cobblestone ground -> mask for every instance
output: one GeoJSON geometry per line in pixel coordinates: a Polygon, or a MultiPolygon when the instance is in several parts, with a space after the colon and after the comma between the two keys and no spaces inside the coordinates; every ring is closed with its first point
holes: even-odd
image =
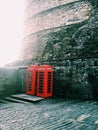
{"type": "Polygon", "coordinates": [[[71,100],[55,98],[49,98],[36,103],[10,103],[12,102],[6,103],[0,103],[0,130],[98,130],[98,101],[89,101],[71,100]]]}

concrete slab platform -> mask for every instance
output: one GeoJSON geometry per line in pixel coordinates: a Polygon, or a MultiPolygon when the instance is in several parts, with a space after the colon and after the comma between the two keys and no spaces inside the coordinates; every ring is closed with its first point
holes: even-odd
{"type": "Polygon", "coordinates": [[[31,95],[23,94],[14,94],[16,95],[12,95],[11,97],[16,98],[22,100],[24,100],[30,102],[38,102],[46,98],[43,98],[31,95]]]}
{"type": "Polygon", "coordinates": [[[16,99],[12,97],[7,97],[3,99],[5,100],[3,101],[9,102],[7,101],[15,103],[20,103],[25,104],[29,102],[21,100],[20,99],[16,99]]]}

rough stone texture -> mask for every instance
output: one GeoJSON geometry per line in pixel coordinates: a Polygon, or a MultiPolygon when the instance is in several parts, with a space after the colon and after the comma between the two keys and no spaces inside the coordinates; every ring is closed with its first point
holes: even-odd
{"type": "MultiPolygon", "coordinates": [[[[58,60],[58,63],[57,60],[47,61],[47,64],[49,64],[53,66],[54,70],[53,89],[53,95],[66,97],[71,98],[91,99],[97,99],[98,101],[98,59],[96,58],[90,58],[86,59],[73,59],[69,60],[69,59],[58,60]]],[[[1,74],[0,83],[0,95],[2,95],[12,93],[21,93],[19,92],[25,93],[26,87],[26,73],[27,67],[20,67],[17,69],[2,69],[0,70],[1,74]]],[[[46,64],[46,61],[41,61],[37,63],[40,64],[46,64]]]]}
{"type": "Polygon", "coordinates": [[[77,2],[73,3],[68,5],[70,6],[65,5],[65,6],[63,5],[59,7],[56,7],[52,9],[50,9],[35,15],[28,19],[25,23],[24,35],[26,36],[32,33],[38,32],[39,31],[48,29],[57,27],[61,26],[65,26],[67,25],[81,22],[87,19],[88,19],[88,15],[87,14],[89,9],[89,5],[87,3],[83,2],[77,2]],[[78,11],[77,9],[78,7],[78,11]]]}
{"type": "Polygon", "coordinates": [[[27,67],[18,67],[16,68],[0,68],[0,96],[2,96],[18,93],[25,93],[26,89],[26,73],[27,67]]]}
{"type": "Polygon", "coordinates": [[[24,103],[26,104],[18,103],[11,103],[11,102],[6,104],[2,103],[0,103],[0,129],[3,130],[98,130],[98,102],[92,101],[85,101],[73,100],[69,100],[53,98],[52,99],[50,98],[51,99],[46,99],[36,104],[24,103]]]}
{"type": "Polygon", "coordinates": [[[67,4],[73,2],[80,1],[78,0],[45,0],[41,1],[37,0],[36,1],[34,0],[30,3],[29,4],[29,5],[27,3],[25,4],[28,5],[27,8],[26,6],[25,20],[26,20],[31,17],[33,17],[31,16],[41,12],[49,9],[52,8],[62,5],[67,4]],[[28,6],[30,7],[28,9],[28,6]]]}
{"type": "Polygon", "coordinates": [[[57,95],[67,97],[73,98],[90,99],[98,99],[98,67],[98,63],[97,58],[90,58],[88,59],[81,59],[67,60],[59,61],[59,63],[55,65],[54,70],[55,70],[54,77],[54,90],[53,92],[57,95]]]}
{"type": "MultiPolygon", "coordinates": [[[[85,1],[81,0],[81,1],[64,0],[60,1],[56,0],[50,1],[42,1],[36,0],[38,1],[32,0],[34,1],[28,1],[29,5],[27,6],[26,11],[27,13],[31,13],[31,15],[27,14],[28,18],[25,22],[25,29],[23,43],[23,50],[21,56],[24,60],[28,60],[32,58],[33,59],[37,57],[34,53],[36,53],[36,49],[41,46],[43,46],[42,47],[38,53],[42,53],[45,46],[49,46],[51,43],[53,48],[54,46],[52,45],[55,45],[55,48],[59,49],[63,45],[64,50],[61,52],[64,52],[69,49],[74,49],[72,45],[71,44],[73,43],[75,47],[76,51],[82,51],[82,53],[84,49],[89,47],[93,50],[93,44],[90,46],[92,42],[97,42],[97,31],[98,29],[94,29],[97,28],[98,24],[97,11],[96,7],[97,5],[97,1],[95,2],[91,1],[85,1]],[[56,46],[55,44],[59,44],[60,47],[56,46]],[[33,10],[32,8],[38,8],[33,10]],[[33,14],[32,11],[36,11],[33,14]],[[89,42],[92,41],[91,43],[89,42]],[[67,48],[66,46],[67,43],[67,48]]],[[[47,49],[50,50],[51,48],[47,49]]],[[[96,46],[94,46],[96,48],[97,44],[96,46]]],[[[58,50],[55,51],[58,52],[58,50]]]]}
{"type": "Polygon", "coordinates": [[[18,81],[18,76],[17,69],[12,69],[4,68],[0,68],[0,96],[5,96],[6,94],[10,94],[15,93],[19,90],[18,81]]]}
{"type": "Polygon", "coordinates": [[[18,77],[19,81],[18,82],[19,88],[19,92],[24,93],[26,93],[26,73],[27,67],[19,67],[18,70],[18,77]]]}
{"type": "Polygon", "coordinates": [[[21,54],[22,63],[25,65],[35,64],[51,64],[54,68],[54,93],[57,95],[74,98],[94,99],[98,99],[97,92],[98,94],[98,87],[97,89],[98,83],[98,62],[97,64],[98,56],[98,1],[96,0],[52,0],[48,1],[36,0],[31,0],[33,1],[28,1],[26,8],[26,14],[24,28],[24,33],[23,46],[21,54]]]}

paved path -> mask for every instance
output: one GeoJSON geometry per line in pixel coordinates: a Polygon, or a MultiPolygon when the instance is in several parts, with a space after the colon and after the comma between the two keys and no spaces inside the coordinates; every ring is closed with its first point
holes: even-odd
{"type": "Polygon", "coordinates": [[[55,98],[50,98],[48,99],[42,100],[41,102],[35,103],[20,103],[4,102],[3,104],[3,100],[0,104],[0,130],[98,130],[98,101],[89,101],[71,100],[55,98]]]}

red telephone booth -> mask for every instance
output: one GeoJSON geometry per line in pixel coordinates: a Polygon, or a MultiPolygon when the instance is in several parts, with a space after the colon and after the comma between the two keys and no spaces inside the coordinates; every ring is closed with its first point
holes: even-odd
{"type": "Polygon", "coordinates": [[[37,96],[42,97],[48,97],[52,96],[52,91],[53,77],[53,70],[52,66],[48,65],[41,65],[38,70],[38,75],[37,90],[37,96]]]}
{"type": "Polygon", "coordinates": [[[29,66],[27,70],[26,81],[26,94],[35,95],[37,90],[37,75],[38,67],[40,66],[34,65],[30,66],[29,66]]]}

